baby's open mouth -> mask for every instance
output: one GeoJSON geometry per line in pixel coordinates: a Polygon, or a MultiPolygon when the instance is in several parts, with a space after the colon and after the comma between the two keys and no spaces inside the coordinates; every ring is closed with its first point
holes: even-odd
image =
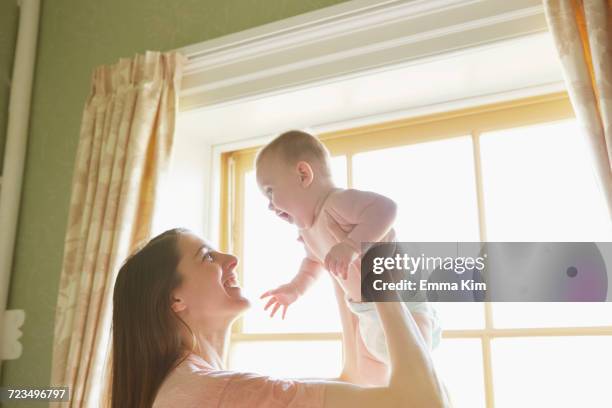
{"type": "Polygon", "coordinates": [[[223,283],[224,288],[232,288],[239,287],[238,280],[237,282],[236,275],[232,273],[223,283]]]}

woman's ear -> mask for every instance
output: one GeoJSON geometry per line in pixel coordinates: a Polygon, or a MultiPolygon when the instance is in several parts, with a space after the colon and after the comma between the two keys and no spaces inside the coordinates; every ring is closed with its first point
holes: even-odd
{"type": "Polygon", "coordinates": [[[186,305],[183,300],[180,297],[172,295],[172,303],[171,307],[173,311],[177,313],[185,310],[186,309],[186,305]]]}
{"type": "Polygon", "coordinates": [[[304,161],[299,161],[296,165],[296,169],[299,177],[300,183],[302,187],[307,187],[311,185],[314,179],[314,173],[312,168],[310,164],[304,161]]]}

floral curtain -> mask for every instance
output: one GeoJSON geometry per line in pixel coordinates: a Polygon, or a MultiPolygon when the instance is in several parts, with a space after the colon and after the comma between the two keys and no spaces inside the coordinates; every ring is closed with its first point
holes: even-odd
{"type": "Polygon", "coordinates": [[[559,55],[570,97],[577,117],[584,128],[594,157],[598,177],[608,204],[609,213],[612,214],[612,0],[543,0],[548,23],[559,55]]]}
{"type": "Polygon", "coordinates": [[[73,407],[99,407],[105,374],[105,365],[109,351],[112,295],[115,277],[122,262],[138,243],[149,238],[155,204],[156,189],[168,163],[173,142],[181,74],[184,57],[176,53],[147,52],[132,59],[123,59],[114,65],[98,67],[93,74],[91,92],[84,109],[75,166],[55,323],[51,385],[68,385],[71,389],[71,401],[61,405],[73,407]]]}

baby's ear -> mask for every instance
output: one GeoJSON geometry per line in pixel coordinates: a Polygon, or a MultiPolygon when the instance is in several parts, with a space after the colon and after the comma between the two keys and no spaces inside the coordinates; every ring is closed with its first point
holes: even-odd
{"type": "Polygon", "coordinates": [[[299,161],[296,165],[296,169],[299,177],[300,183],[302,187],[306,187],[310,186],[313,181],[314,177],[314,173],[312,167],[308,162],[304,161],[299,161]]]}

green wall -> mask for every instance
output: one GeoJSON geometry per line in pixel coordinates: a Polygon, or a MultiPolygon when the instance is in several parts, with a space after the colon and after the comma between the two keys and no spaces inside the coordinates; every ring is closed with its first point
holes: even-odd
{"type": "Polygon", "coordinates": [[[9,0],[0,0],[0,175],[2,172],[2,166],[4,154],[4,148],[6,137],[7,115],[9,93],[15,43],[18,18],[18,9],[15,1],[9,0]]]}
{"type": "MultiPolygon", "coordinates": [[[[47,385],[49,381],[55,304],[62,260],[63,242],[67,217],[74,157],[77,144],[82,109],[89,90],[90,75],[94,67],[150,49],[169,50],[253,27],[341,2],[337,0],[115,0],[48,0],[42,2],[42,8],[29,140],[14,270],[10,289],[9,309],[25,309],[27,315],[22,338],[24,353],[20,359],[3,363],[2,385],[47,385]]],[[[5,18],[2,4],[0,14],[5,18]]],[[[4,56],[0,61],[4,66],[4,56]]]]}

